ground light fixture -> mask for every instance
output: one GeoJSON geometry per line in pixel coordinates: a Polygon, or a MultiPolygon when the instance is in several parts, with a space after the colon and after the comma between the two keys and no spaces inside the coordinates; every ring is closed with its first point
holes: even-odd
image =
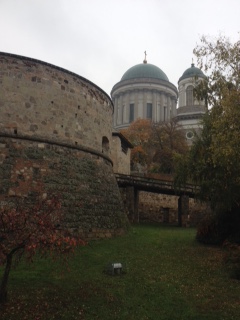
{"type": "Polygon", "coordinates": [[[108,264],[105,269],[105,273],[109,275],[120,275],[124,273],[125,273],[124,268],[122,263],[118,262],[112,262],[108,264]]]}

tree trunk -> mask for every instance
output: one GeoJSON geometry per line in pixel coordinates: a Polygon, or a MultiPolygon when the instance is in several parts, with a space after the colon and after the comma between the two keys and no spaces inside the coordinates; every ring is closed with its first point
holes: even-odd
{"type": "Polygon", "coordinates": [[[5,268],[1,282],[0,287],[0,304],[2,304],[6,302],[7,300],[7,286],[9,275],[11,269],[12,263],[12,253],[8,255],[7,254],[7,259],[5,268]]]}

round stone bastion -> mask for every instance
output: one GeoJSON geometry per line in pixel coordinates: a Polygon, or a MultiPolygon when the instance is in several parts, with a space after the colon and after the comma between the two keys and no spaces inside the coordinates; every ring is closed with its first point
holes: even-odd
{"type": "Polygon", "coordinates": [[[31,205],[37,201],[55,196],[59,198],[64,212],[65,226],[86,239],[110,237],[124,233],[128,226],[128,222],[112,167],[112,162],[109,156],[111,149],[112,125],[113,104],[108,95],[93,83],[78,75],[56,66],[35,59],[7,53],[0,53],[0,206],[5,207],[20,199],[24,199],[26,205],[31,205]]]}

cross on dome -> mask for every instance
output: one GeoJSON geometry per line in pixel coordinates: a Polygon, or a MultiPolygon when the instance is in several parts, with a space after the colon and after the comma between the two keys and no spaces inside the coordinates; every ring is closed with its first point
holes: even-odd
{"type": "Polygon", "coordinates": [[[145,56],[145,59],[143,61],[144,64],[147,64],[147,62],[146,58],[147,54],[145,50],[144,52],[145,56]]]}

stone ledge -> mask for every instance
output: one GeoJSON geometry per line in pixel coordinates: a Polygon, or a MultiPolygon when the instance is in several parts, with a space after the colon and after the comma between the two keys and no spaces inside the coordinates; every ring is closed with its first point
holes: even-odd
{"type": "MultiPolygon", "coordinates": [[[[0,138],[4,138],[18,140],[22,140],[29,141],[37,143],[39,148],[42,149],[44,148],[43,144],[47,144],[54,145],[71,149],[78,150],[95,155],[96,155],[111,163],[112,166],[113,164],[112,160],[108,157],[108,156],[93,149],[79,145],[69,144],[71,143],[60,142],[56,140],[45,139],[38,137],[33,137],[22,135],[14,135],[6,133],[0,132],[0,138]]],[[[4,147],[6,147],[1,143],[2,149],[4,147]]]]}

